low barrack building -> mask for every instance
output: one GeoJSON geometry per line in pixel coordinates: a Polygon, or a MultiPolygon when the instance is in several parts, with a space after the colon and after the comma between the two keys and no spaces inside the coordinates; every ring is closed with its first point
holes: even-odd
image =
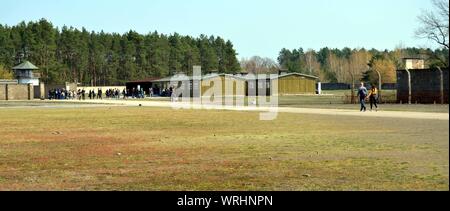
{"type": "Polygon", "coordinates": [[[319,77],[297,73],[289,73],[279,72],[279,74],[269,74],[257,75],[241,73],[236,75],[212,72],[197,78],[180,73],[174,76],[160,79],[146,79],[127,83],[127,89],[135,89],[142,88],[147,92],[151,87],[156,95],[165,96],[169,96],[172,90],[176,88],[179,92],[190,93],[190,97],[198,97],[207,95],[224,96],[254,96],[293,95],[316,94],[316,84],[319,77]],[[277,89],[273,89],[274,84],[277,84],[277,89]]]}
{"type": "Polygon", "coordinates": [[[261,75],[263,76],[248,75],[246,76],[248,89],[247,94],[249,96],[259,95],[257,96],[265,95],[269,96],[278,95],[282,96],[293,95],[316,94],[316,85],[318,77],[313,76],[304,74],[296,73],[289,73],[281,72],[277,75],[261,75]],[[277,84],[278,90],[275,91],[273,88],[273,84],[277,84]]]}

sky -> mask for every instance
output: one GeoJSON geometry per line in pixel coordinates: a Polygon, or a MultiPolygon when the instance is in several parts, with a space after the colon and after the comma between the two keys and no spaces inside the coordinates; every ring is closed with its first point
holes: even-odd
{"type": "Polygon", "coordinates": [[[220,36],[225,39],[232,41],[237,51],[239,58],[255,56],[269,57],[276,60],[279,52],[282,48],[294,49],[298,48],[318,50],[323,47],[338,48],[348,47],[353,48],[360,48],[393,49],[400,45],[407,47],[435,47],[431,42],[415,38],[414,32],[419,25],[416,18],[424,10],[431,10],[431,0],[0,0],[0,24],[15,25],[22,21],[34,21],[44,18],[60,28],[65,25],[79,28],[84,27],[90,31],[99,31],[123,33],[133,30],[144,34],[155,30],[166,34],[177,33],[196,37],[202,34],[220,36]]]}

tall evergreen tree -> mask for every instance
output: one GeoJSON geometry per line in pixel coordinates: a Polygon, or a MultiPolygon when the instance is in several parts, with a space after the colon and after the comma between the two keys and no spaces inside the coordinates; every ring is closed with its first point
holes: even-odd
{"type": "Polygon", "coordinates": [[[182,49],[182,45],[179,34],[176,33],[168,37],[170,47],[169,60],[169,74],[172,75],[179,71],[181,71],[182,67],[183,58],[182,49]]]}
{"type": "Polygon", "coordinates": [[[225,58],[224,56],[225,69],[227,73],[232,73],[230,74],[238,73],[241,69],[239,62],[237,59],[237,54],[231,41],[228,40],[225,45],[225,58]]]}

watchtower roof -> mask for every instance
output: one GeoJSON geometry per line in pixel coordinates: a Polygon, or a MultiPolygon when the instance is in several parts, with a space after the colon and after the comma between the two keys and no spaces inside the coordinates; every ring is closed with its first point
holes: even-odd
{"type": "Polygon", "coordinates": [[[39,68],[35,66],[35,65],[28,61],[26,61],[12,68],[14,70],[38,70],[39,68]]]}

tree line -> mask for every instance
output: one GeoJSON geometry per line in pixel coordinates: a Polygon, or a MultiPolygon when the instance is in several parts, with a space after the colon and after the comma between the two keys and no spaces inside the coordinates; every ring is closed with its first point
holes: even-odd
{"type": "Polygon", "coordinates": [[[296,72],[318,76],[322,82],[352,83],[359,80],[374,82],[378,81],[378,76],[374,74],[376,70],[380,72],[384,83],[395,83],[396,79],[396,70],[404,68],[403,58],[412,57],[419,57],[427,60],[427,66],[443,66],[448,67],[449,59],[449,49],[443,48],[434,50],[419,48],[409,48],[399,47],[394,50],[386,50],[382,51],[375,49],[367,50],[363,48],[359,49],[353,49],[349,48],[337,49],[323,48],[318,51],[309,49],[305,52],[302,48],[290,50],[284,48],[279,52],[278,62],[281,68],[291,72],[296,72]]]}
{"type": "Polygon", "coordinates": [[[59,29],[43,18],[36,22],[20,23],[12,27],[0,24],[0,64],[6,69],[10,69],[24,60],[28,60],[38,66],[43,81],[47,83],[62,83],[67,81],[96,86],[105,85],[122,85],[127,81],[151,77],[165,77],[180,72],[191,74],[193,65],[201,65],[204,72],[216,70],[221,73],[236,73],[240,71],[240,65],[237,59],[237,54],[231,41],[219,37],[202,35],[197,38],[189,36],[182,36],[176,33],[169,35],[162,34],[155,31],[144,35],[131,31],[124,34],[88,31],[84,28],[80,29],[65,26],[59,29]]]}

